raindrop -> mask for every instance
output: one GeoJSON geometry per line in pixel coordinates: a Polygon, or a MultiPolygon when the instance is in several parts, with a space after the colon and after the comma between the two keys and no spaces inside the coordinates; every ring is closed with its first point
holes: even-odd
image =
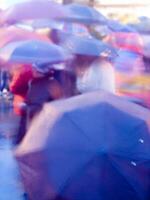
{"type": "Polygon", "coordinates": [[[145,141],[141,138],[140,137],[139,142],[143,144],[144,142],[145,141]]]}
{"type": "Polygon", "coordinates": [[[131,160],[131,164],[134,166],[138,165],[135,163],[137,162],[132,161],[131,160]]]}

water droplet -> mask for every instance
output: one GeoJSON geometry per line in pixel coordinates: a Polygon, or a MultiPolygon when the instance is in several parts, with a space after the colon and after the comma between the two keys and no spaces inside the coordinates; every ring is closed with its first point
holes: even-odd
{"type": "Polygon", "coordinates": [[[140,137],[139,142],[143,144],[144,142],[145,141],[141,138],[140,137]]]}
{"type": "Polygon", "coordinates": [[[138,165],[135,163],[137,162],[132,161],[131,160],[131,164],[134,166],[138,165]]]}

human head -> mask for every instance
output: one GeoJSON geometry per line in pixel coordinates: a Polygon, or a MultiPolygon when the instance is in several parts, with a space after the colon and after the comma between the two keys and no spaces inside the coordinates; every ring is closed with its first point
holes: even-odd
{"type": "Polygon", "coordinates": [[[71,70],[75,72],[76,76],[80,75],[80,73],[84,72],[92,63],[93,62],[98,59],[98,56],[94,56],[86,55],[75,54],[74,57],[71,62],[70,65],[71,70]]]}

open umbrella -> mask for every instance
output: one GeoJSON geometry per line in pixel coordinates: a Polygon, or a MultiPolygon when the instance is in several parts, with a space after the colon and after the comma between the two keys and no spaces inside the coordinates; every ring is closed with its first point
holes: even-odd
{"type": "Polygon", "coordinates": [[[150,118],[150,111],[137,105],[126,101],[121,98],[101,91],[82,95],[65,100],[54,102],[46,105],[41,113],[35,119],[23,141],[16,150],[15,154],[19,164],[24,185],[30,199],[45,200],[45,199],[82,200],[108,200],[112,199],[119,200],[125,200],[129,199],[136,200],[148,200],[150,196],[149,190],[150,186],[150,134],[147,123],[150,118]]]}
{"type": "Polygon", "coordinates": [[[21,3],[16,4],[13,6],[3,11],[1,14],[0,24],[13,24],[19,21],[27,20],[46,19],[56,19],[65,18],[69,14],[67,10],[60,4],[57,3],[53,1],[45,0],[46,1],[40,0],[28,0],[30,1],[25,1],[21,3]]]}
{"type": "Polygon", "coordinates": [[[64,23],[62,30],[68,33],[79,36],[84,36],[82,37],[86,36],[90,36],[90,34],[87,26],[83,24],[79,23],[64,23]]]}
{"type": "Polygon", "coordinates": [[[61,62],[65,60],[70,56],[63,48],[58,46],[51,43],[50,45],[50,43],[38,40],[26,40],[28,41],[14,42],[8,44],[0,50],[0,60],[2,60],[6,62],[28,63],[42,64],[43,63],[57,63],[61,62]]]}
{"type": "Polygon", "coordinates": [[[61,21],[59,21],[51,19],[40,19],[38,20],[34,20],[30,22],[29,23],[30,26],[34,29],[36,29],[49,28],[61,30],[63,28],[63,24],[65,24],[61,21]]]}
{"type": "Polygon", "coordinates": [[[81,23],[88,24],[98,23],[105,24],[107,20],[106,19],[102,14],[93,8],[92,8],[88,6],[75,3],[71,3],[73,4],[69,4],[65,6],[70,13],[70,14],[65,20],[69,22],[69,21],[72,22],[77,22],[81,23]]]}
{"type": "Polygon", "coordinates": [[[18,28],[14,26],[10,26],[10,27],[1,28],[0,33],[0,48],[1,48],[7,44],[11,42],[22,41],[30,40],[32,39],[36,40],[35,39],[47,42],[50,42],[50,40],[47,36],[36,33],[29,31],[26,30],[21,28],[18,28]]]}
{"type": "Polygon", "coordinates": [[[90,36],[87,35],[83,37],[76,36],[71,34],[60,31],[58,31],[58,36],[60,40],[60,41],[64,47],[68,49],[71,53],[75,54],[84,55],[99,56],[110,57],[115,58],[113,57],[117,56],[117,52],[114,48],[107,44],[90,36]]]}

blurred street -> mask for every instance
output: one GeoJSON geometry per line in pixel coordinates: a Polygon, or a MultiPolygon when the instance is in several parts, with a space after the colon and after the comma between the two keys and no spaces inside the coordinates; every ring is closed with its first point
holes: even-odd
{"type": "Polygon", "coordinates": [[[11,200],[9,199],[15,200],[19,200],[23,199],[23,192],[19,177],[17,166],[17,165],[13,157],[13,153],[12,151],[13,149],[12,140],[16,132],[18,124],[18,120],[19,120],[13,113],[13,111],[9,103],[2,99],[0,99],[0,199],[3,200],[11,200]]]}

